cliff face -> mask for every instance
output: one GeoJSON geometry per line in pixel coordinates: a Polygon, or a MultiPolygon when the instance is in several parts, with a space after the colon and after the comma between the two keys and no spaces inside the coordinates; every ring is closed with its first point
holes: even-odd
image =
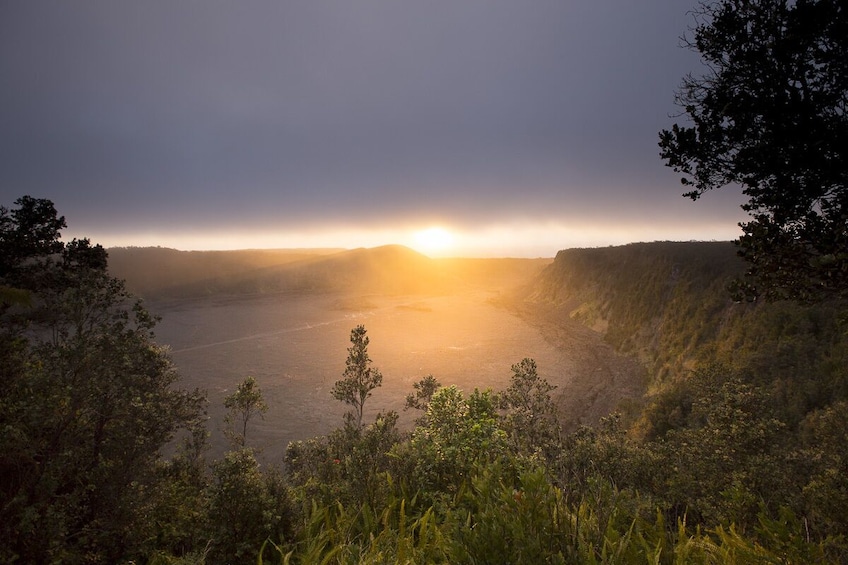
{"type": "Polygon", "coordinates": [[[845,303],[835,302],[808,307],[786,302],[747,304],[733,303],[726,286],[744,271],[745,264],[737,257],[731,243],[661,242],[593,249],[572,249],[559,252],[554,263],[544,270],[523,298],[529,303],[554,307],[572,322],[576,320],[602,334],[618,352],[637,357],[647,369],[649,394],[663,389],[670,382],[686,378],[694,367],[717,362],[792,399],[798,415],[848,394],[848,372],[845,368],[848,350],[844,320],[848,318],[845,303]]]}
{"type": "Polygon", "coordinates": [[[734,304],[726,290],[728,283],[742,272],[743,264],[736,258],[733,245],[727,242],[703,243],[656,242],[595,249],[570,249],[559,252],[553,264],[543,271],[527,298],[531,302],[552,304],[564,309],[570,317],[600,332],[618,351],[639,357],[655,380],[662,380],[683,370],[699,357],[699,346],[715,340],[728,315],[745,310],[747,306],[734,304]]]}

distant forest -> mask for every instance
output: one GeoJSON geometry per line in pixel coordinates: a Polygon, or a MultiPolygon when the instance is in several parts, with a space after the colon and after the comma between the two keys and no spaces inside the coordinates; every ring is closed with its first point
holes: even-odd
{"type": "MultiPolygon", "coordinates": [[[[405,405],[365,420],[362,413],[383,377],[370,358],[367,327],[352,327],[346,365],[331,394],[350,411],[331,434],[290,443],[282,466],[260,464],[251,442],[251,428],[268,408],[259,383],[247,376],[225,400],[226,418],[208,423],[203,392],[180,390],[180,378],[154,337],[155,320],[111,273],[107,251],[85,240],[60,241],[64,221],[48,201],[23,198],[15,211],[4,211],[0,346],[3,351],[1,424],[0,557],[4,562],[135,563],[594,563],[845,562],[848,558],[848,352],[846,303],[835,299],[808,306],[789,302],[734,302],[727,288],[745,268],[729,243],[656,243],[563,251],[510,297],[515,307],[564,321],[576,319],[600,332],[617,350],[640,358],[648,374],[645,398],[629,400],[595,426],[566,431],[552,398],[553,389],[530,359],[516,360],[509,385],[502,390],[460,390],[427,376],[411,387],[405,405]],[[220,459],[207,459],[208,426],[224,426],[231,447],[220,459]],[[418,413],[414,428],[402,432],[396,424],[401,409],[418,413]]],[[[442,265],[397,247],[337,254],[313,257],[297,267],[298,278],[287,278],[294,260],[229,288],[214,286],[231,277],[173,281],[204,292],[254,292],[255,286],[320,280],[330,264],[336,275],[355,264],[357,281],[408,280],[392,271],[414,263],[416,280],[458,284],[442,265]]],[[[466,268],[467,281],[506,276],[495,264],[466,268]]],[[[392,284],[383,291],[412,291],[392,284]]]]}

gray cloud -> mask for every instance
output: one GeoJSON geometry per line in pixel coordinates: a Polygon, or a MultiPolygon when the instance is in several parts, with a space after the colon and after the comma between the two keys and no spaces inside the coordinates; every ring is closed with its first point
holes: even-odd
{"type": "Polygon", "coordinates": [[[166,227],[192,223],[200,227],[240,218],[243,223],[333,221],[357,215],[369,223],[384,217],[439,213],[473,222],[510,217],[554,217],[557,210],[609,211],[619,201],[651,214],[680,197],[676,180],[657,158],[656,131],[669,124],[673,88],[697,60],[676,45],[687,24],[686,5],[678,2],[449,0],[418,2],[375,1],[130,2],[96,1],[77,3],[38,0],[0,5],[0,169],[0,196],[6,205],[23,193],[54,198],[66,215],[100,231],[146,225],[166,227]]]}

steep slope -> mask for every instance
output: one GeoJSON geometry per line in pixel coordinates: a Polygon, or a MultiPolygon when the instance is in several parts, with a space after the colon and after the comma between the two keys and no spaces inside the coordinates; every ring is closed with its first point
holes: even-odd
{"type": "Polygon", "coordinates": [[[572,249],[559,252],[553,264],[543,271],[523,298],[528,305],[558,313],[563,324],[576,320],[602,334],[617,351],[638,357],[648,370],[649,392],[655,394],[689,375],[693,368],[719,362],[752,382],[768,387],[791,421],[797,422],[809,411],[848,396],[848,349],[845,324],[846,304],[836,302],[806,307],[791,303],[734,304],[726,287],[745,268],[729,243],[683,243],[661,242],[594,249],[572,249]]]}
{"type": "Polygon", "coordinates": [[[736,258],[732,244],[726,242],[708,243],[657,242],[593,249],[570,249],[559,252],[553,264],[540,275],[529,296],[530,301],[557,305],[572,318],[604,334],[608,342],[621,352],[638,356],[660,380],[686,367],[696,358],[699,346],[715,338],[729,312],[744,310],[746,306],[734,304],[726,290],[730,281],[742,272],[742,262],[736,258]]]}

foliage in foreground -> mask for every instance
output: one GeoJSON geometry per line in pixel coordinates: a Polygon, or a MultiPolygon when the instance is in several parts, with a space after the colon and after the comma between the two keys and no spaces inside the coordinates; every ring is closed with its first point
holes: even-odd
{"type": "Polygon", "coordinates": [[[392,497],[377,511],[367,505],[351,507],[340,504],[321,506],[315,504],[307,511],[296,538],[288,544],[266,543],[260,563],[331,563],[335,564],[444,563],[670,563],[808,563],[834,558],[826,544],[806,541],[802,523],[786,510],[773,519],[762,513],[755,533],[744,536],[734,525],[703,529],[681,518],[669,525],[661,512],[651,513],[644,502],[599,480],[587,494],[578,497],[551,484],[542,469],[523,471],[514,482],[505,483],[497,466],[478,469],[453,498],[451,508],[440,513],[417,505],[417,499],[392,497]]]}
{"type": "MultiPolygon", "coordinates": [[[[303,471],[305,458],[316,464],[317,474],[289,474],[291,490],[301,507],[291,538],[266,545],[281,563],[375,563],[777,563],[838,562],[848,559],[843,517],[848,509],[839,493],[846,489],[844,448],[831,443],[844,435],[846,418],[838,407],[810,417],[814,445],[797,446],[786,426],[767,408],[769,395],[716,365],[702,369],[692,378],[702,391],[682,423],[654,441],[631,440],[617,416],[609,417],[597,428],[584,428],[561,439],[551,458],[530,443],[508,441],[507,430],[526,438],[532,428],[516,429],[516,412],[494,412],[493,395],[476,391],[467,396],[453,386],[437,390],[412,434],[391,446],[385,458],[374,454],[369,492],[350,488],[351,470],[331,459],[331,451],[304,451],[302,442],[292,444],[288,459],[303,471]],[[824,504],[819,493],[830,492],[834,498],[824,504]]],[[[336,450],[356,452],[369,433],[387,437],[382,420],[343,441],[331,440],[336,450]]],[[[513,385],[519,385],[530,365],[527,359],[514,367],[513,385]]]]}

